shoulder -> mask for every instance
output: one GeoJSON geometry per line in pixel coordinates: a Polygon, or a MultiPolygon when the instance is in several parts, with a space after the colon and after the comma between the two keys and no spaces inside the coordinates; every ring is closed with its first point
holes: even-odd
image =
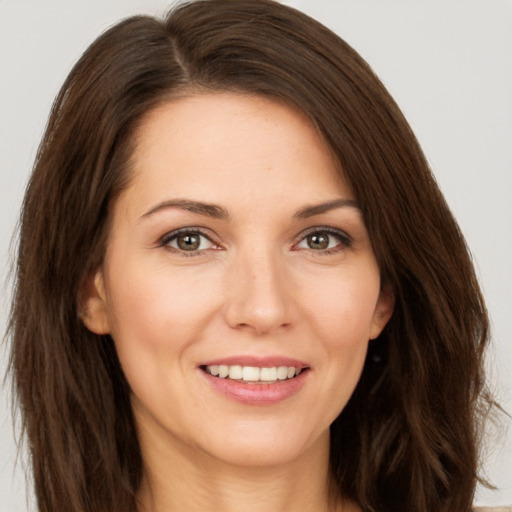
{"type": "Polygon", "coordinates": [[[512,507],[474,507],[472,512],[512,512],[512,507]]]}

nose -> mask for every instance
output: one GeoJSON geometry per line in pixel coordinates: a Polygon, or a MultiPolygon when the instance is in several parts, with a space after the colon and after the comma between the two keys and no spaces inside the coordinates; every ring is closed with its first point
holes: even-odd
{"type": "Polygon", "coordinates": [[[238,256],[228,270],[225,310],[225,320],[231,328],[247,331],[259,336],[263,336],[287,328],[291,325],[294,308],[293,299],[293,287],[284,260],[270,251],[254,250],[238,256]]]}

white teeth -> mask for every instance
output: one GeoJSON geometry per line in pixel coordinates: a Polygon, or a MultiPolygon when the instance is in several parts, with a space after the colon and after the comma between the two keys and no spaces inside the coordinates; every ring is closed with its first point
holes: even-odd
{"type": "Polygon", "coordinates": [[[288,368],[284,366],[281,366],[277,368],[277,379],[282,380],[288,379],[287,378],[288,372],[288,368]]]}
{"type": "Polygon", "coordinates": [[[245,366],[247,367],[243,367],[242,378],[245,381],[256,381],[260,380],[260,368],[256,367],[251,367],[245,366]]]}
{"type": "Polygon", "coordinates": [[[261,368],[260,375],[260,379],[263,381],[273,381],[277,380],[277,370],[276,366],[271,368],[261,368]]]}
{"type": "Polygon", "coordinates": [[[284,366],[263,368],[247,366],[235,365],[230,366],[224,365],[212,365],[206,367],[206,371],[212,375],[221,378],[227,378],[234,380],[242,380],[248,382],[274,382],[278,380],[284,380],[293,378],[301,373],[302,368],[290,367],[284,366]]]}
{"type": "Polygon", "coordinates": [[[234,365],[229,367],[229,378],[233,380],[237,380],[242,379],[242,367],[238,365],[234,365]]]}

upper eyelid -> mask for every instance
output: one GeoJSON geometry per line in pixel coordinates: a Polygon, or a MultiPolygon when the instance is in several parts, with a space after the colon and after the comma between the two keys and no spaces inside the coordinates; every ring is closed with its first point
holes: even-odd
{"type": "MultiPolygon", "coordinates": [[[[198,234],[207,238],[210,242],[220,245],[219,241],[216,241],[217,236],[213,236],[207,229],[197,226],[186,226],[169,231],[162,236],[158,240],[161,245],[165,245],[174,238],[184,233],[189,233],[198,234]]],[[[312,226],[302,231],[294,238],[293,245],[295,245],[311,234],[318,232],[322,232],[336,235],[345,240],[346,243],[352,243],[353,238],[344,230],[330,226],[324,226],[320,225],[318,226],[312,226]]]]}
{"type": "Polygon", "coordinates": [[[331,226],[325,225],[319,225],[317,226],[312,226],[303,230],[299,236],[313,232],[331,232],[349,235],[347,234],[345,230],[331,226]]]}
{"type": "Polygon", "coordinates": [[[354,239],[346,231],[341,229],[328,226],[314,226],[303,231],[298,235],[297,240],[300,241],[304,238],[309,235],[317,232],[322,233],[322,232],[340,236],[340,237],[351,241],[354,239]]]}
{"type": "Polygon", "coordinates": [[[203,228],[198,227],[194,226],[189,227],[185,227],[172,230],[166,233],[158,239],[159,243],[162,245],[169,243],[173,239],[181,234],[187,233],[196,234],[203,236],[213,243],[218,243],[213,239],[216,238],[212,236],[203,228]]]}

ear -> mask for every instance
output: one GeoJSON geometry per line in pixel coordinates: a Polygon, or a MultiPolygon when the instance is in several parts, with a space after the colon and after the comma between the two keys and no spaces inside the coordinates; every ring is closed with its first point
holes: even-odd
{"type": "Polygon", "coordinates": [[[394,294],[389,286],[384,286],[381,291],[374,311],[370,332],[370,339],[374,339],[378,337],[390,319],[394,310],[395,298],[394,294]]]}
{"type": "Polygon", "coordinates": [[[99,268],[84,279],[80,288],[79,297],[80,318],[85,326],[92,332],[100,335],[105,334],[109,334],[111,330],[106,297],[103,273],[102,269],[99,268]]]}

